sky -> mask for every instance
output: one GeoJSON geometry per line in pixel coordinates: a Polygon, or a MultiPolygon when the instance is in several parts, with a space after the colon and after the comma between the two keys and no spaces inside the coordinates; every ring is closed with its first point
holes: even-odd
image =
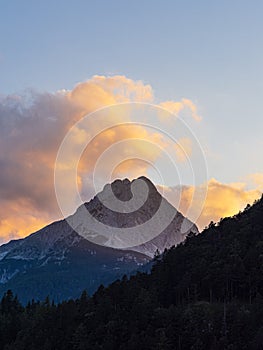
{"type": "MultiPolygon", "coordinates": [[[[221,216],[232,215],[260,196],[263,189],[262,133],[263,127],[262,109],[263,93],[263,25],[262,21],[263,5],[262,0],[204,1],[87,1],[12,1],[1,0],[0,25],[0,128],[0,242],[26,235],[60,216],[54,192],[54,165],[59,146],[70,128],[85,115],[99,108],[118,103],[149,103],[163,108],[177,116],[169,122],[160,119],[156,108],[152,115],[148,106],[148,124],[156,120],[159,127],[176,133],[179,118],[186,123],[195,136],[204,152],[207,165],[207,175],[193,183],[184,171],[186,162],[179,149],[168,145],[164,136],[140,126],[128,129],[122,128],[114,134],[103,136],[99,150],[95,142],[91,144],[86,157],[90,166],[101,152],[124,139],[139,137],[167,150],[173,148],[182,179],[179,185],[185,185],[181,194],[183,199],[179,209],[186,213],[193,190],[201,187],[206,180],[208,195],[198,224],[201,229],[212,220],[218,221],[221,216]]],[[[137,144],[133,147],[123,147],[118,153],[123,157],[132,151],[138,158],[147,160],[161,169],[166,180],[163,184],[148,166],[135,160],[122,164],[113,175],[135,177],[144,172],[159,183],[165,195],[172,203],[176,202],[178,180],[168,168],[165,159],[154,149],[137,144]]],[[[193,158],[194,169],[198,169],[197,145],[186,135],[177,136],[188,156],[193,158]]],[[[80,166],[80,187],[86,180],[86,198],[90,195],[91,170],[83,160],[80,166]]],[[[127,122],[133,121],[133,116],[123,115],[127,112],[124,106],[119,116],[127,122]]],[[[76,138],[79,142],[83,134],[78,130],[76,138]]],[[[111,122],[116,123],[115,109],[111,122]]],[[[61,182],[61,186],[69,187],[68,183],[61,182]]],[[[106,175],[101,173],[99,177],[103,180],[106,175]]],[[[87,126],[91,131],[94,124],[87,126]]]]}

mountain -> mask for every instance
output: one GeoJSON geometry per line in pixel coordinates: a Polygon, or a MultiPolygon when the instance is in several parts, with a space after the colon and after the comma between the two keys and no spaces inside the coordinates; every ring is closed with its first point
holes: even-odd
{"type": "Polygon", "coordinates": [[[116,281],[106,288],[100,287],[92,297],[88,298],[84,292],[77,301],[69,301],[56,306],[50,304],[48,300],[43,303],[31,303],[24,309],[9,291],[0,302],[0,326],[1,332],[0,347],[6,350],[29,349],[49,350],[94,349],[123,350],[156,350],[160,349],[169,350],[209,349],[218,350],[263,350],[263,198],[232,218],[224,218],[217,224],[212,224],[200,234],[190,234],[185,241],[167,251],[156,260],[150,273],[140,273],[129,278],[125,277],[116,281]]]}
{"type": "Polygon", "coordinates": [[[0,294],[4,292],[8,289],[12,289],[20,298],[24,303],[32,298],[42,300],[48,295],[56,301],[67,299],[71,297],[77,298],[83,289],[87,289],[89,293],[93,293],[97,289],[100,284],[108,284],[118,277],[137,269],[149,261],[149,257],[142,254],[131,251],[125,251],[97,245],[85,239],[73,231],[66,221],[62,220],[54,223],[48,226],[24,239],[13,241],[0,247],[0,276],[1,274],[0,294]]]}
{"type": "MultiPolygon", "coordinates": [[[[48,295],[56,301],[78,296],[83,289],[87,289],[89,293],[93,293],[101,283],[106,285],[122,275],[136,270],[151,260],[157,249],[161,252],[165,249],[181,242],[190,231],[198,232],[196,226],[186,219],[160,195],[153,184],[146,178],[142,177],[133,181],[125,180],[116,180],[111,184],[105,186],[102,192],[95,196],[91,201],[80,206],[74,214],[65,219],[51,224],[23,239],[15,240],[0,246],[0,294],[11,288],[23,302],[33,298],[42,300],[48,295]],[[132,242],[139,242],[139,227],[150,220],[157,212],[163,202],[162,222],[170,219],[170,223],[162,232],[158,233],[158,223],[154,227],[144,228],[144,233],[148,241],[132,247],[132,242]],[[146,201],[135,211],[126,213],[127,205],[132,197],[140,198],[146,188],[146,201]],[[109,199],[112,204],[112,192],[120,200],[121,208],[118,213],[105,205],[109,199]],[[130,228],[135,229],[135,234],[132,241],[125,233],[130,228]],[[111,228],[119,230],[117,235],[111,232],[111,228]],[[96,226],[101,223],[100,232],[96,226]],[[183,227],[187,230],[181,232],[183,227]],[[116,250],[116,246],[122,248],[116,250]]],[[[138,202],[134,200],[133,205],[137,206],[138,202]]]]}
{"type": "Polygon", "coordinates": [[[186,218],[164,198],[161,195],[151,181],[147,178],[143,176],[130,182],[128,179],[120,180],[116,180],[111,184],[107,184],[102,191],[89,202],[82,205],[73,216],[68,219],[71,225],[85,238],[98,244],[123,249],[127,247],[134,251],[140,252],[152,258],[157,250],[161,252],[183,241],[190,232],[198,233],[198,227],[186,218]],[[109,208],[116,199],[121,203],[115,203],[115,210],[109,208]],[[87,217],[87,210],[90,215],[87,217]]]}

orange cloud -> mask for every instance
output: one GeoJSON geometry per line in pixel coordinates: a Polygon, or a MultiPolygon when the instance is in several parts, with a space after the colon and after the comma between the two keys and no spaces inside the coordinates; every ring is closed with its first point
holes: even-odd
{"type": "MultiPolygon", "coordinates": [[[[173,114],[178,115],[182,110],[186,109],[190,110],[192,118],[198,122],[202,120],[202,117],[198,114],[196,105],[190,100],[185,98],[184,98],[180,101],[170,101],[160,102],[159,106],[173,114]]],[[[168,114],[160,112],[161,117],[167,118],[168,114]]]]}
{"type": "MultiPolygon", "coordinates": [[[[95,76],[89,80],[79,84],[71,91],[62,91],[52,94],[32,94],[29,105],[22,96],[7,96],[0,99],[1,112],[0,117],[1,126],[0,133],[0,243],[13,238],[23,237],[49,222],[59,218],[60,214],[54,193],[53,178],[54,165],[58,148],[68,130],[86,114],[106,106],[129,102],[137,102],[154,103],[153,88],[141,81],[135,81],[123,76],[106,77],[102,76],[95,76]]],[[[79,163],[78,183],[80,187],[89,187],[92,182],[89,172],[94,166],[98,159],[102,160],[98,170],[102,173],[112,172],[112,177],[125,176],[135,177],[144,174],[160,155],[162,149],[169,147],[160,133],[149,130],[142,126],[128,126],[123,125],[100,133],[88,146],[79,163]]],[[[218,221],[222,217],[233,215],[260,196],[263,189],[263,173],[248,175],[243,183],[223,184],[212,178],[207,185],[207,197],[197,223],[200,229],[208,225],[210,221],[218,221]]],[[[163,186],[162,190],[169,201],[176,204],[181,193],[180,210],[187,216],[191,205],[197,206],[200,199],[201,187],[185,186],[181,188],[167,188],[163,186]]],[[[191,117],[197,121],[201,120],[195,104],[188,99],[161,102],[159,106],[177,115],[184,110],[190,112],[191,117]]],[[[192,154],[192,142],[187,138],[181,138],[175,148],[177,159],[183,161],[192,154]]],[[[94,122],[87,130],[77,129],[73,136],[76,146],[98,129],[94,122]]],[[[130,122],[130,113],[123,114],[120,108],[117,114],[115,109],[109,114],[113,121],[130,122]]],[[[65,178],[62,185],[66,188],[72,186],[65,178]]],[[[64,164],[67,168],[75,167],[76,163],[73,159],[71,164],[64,164]]],[[[74,160],[75,149],[68,149],[69,153],[74,160]]]]}
{"type": "MultiPolygon", "coordinates": [[[[0,195],[0,240],[6,241],[12,238],[24,236],[51,221],[60,217],[60,212],[55,198],[53,176],[56,157],[58,149],[63,139],[72,126],[85,115],[106,106],[129,102],[154,103],[154,94],[151,86],[140,81],[135,81],[124,76],[107,77],[103,76],[95,76],[90,79],[75,86],[73,90],[69,91],[62,90],[55,93],[33,93],[26,97],[14,95],[0,97],[0,195]]],[[[107,130],[92,141],[84,152],[79,165],[78,184],[82,187],[90,183],[89,171],[94,166],[96,159],[100,158],[107,149],[116,144],[116,148],[112,150],[112,156],[105,161],[104,172],[109,168],[111,162],[120,163],[112,169],[115,177],[128,173],[135,177],[146,171],[147,167],[159,157],[161,150],[167,146],[160,133],[148,129],[142,126],[120,126],[119,128],[107,130]],[[122,140],[131,140],[124,144],[122,140]],[[118,142],[123,146],[118,148],[118,142]]],[[[179,113],[184,109],[188,110],[194,119],[199,119],[195,105],[189,100],[183,98],[180,102],[169,101],[169,109],[179,113]]],[[[77,129],[73,136],[76,147],[91,134],[98,129],[107,125],[100,125],[100,119],[96,123],[92,122],[87,130],[77,129]]],[[[113,121],[130,122],[130,117],[128,110],[124,116],[120,108],[116,114],[116,109],[108,114],[113,121]]],[[[67,149],[72,156],[72,163],[64,164],[65,167],[71,168],[76,166],[74,159],[76,149],[67,149]]],[[[66,188],[71,185],[64,179],[62,185],[66,188]]],[[[183,147],[190,152],[190,145],[186,143],[183,147]]]]}
{"type": "Polygon", "coordinates": [[[256,173],[254,174],[250,174],[245,180],[249,182],[252,187],[256,187],[258,190],[263,191],[263,173],[256,173]]]}
{"type": "Polygon", "coordinates": [[[45,225],[50,222],[56,219],[56,215],[52,216],[49,212],[41,211],[36,208],[28,201],[24,199],[17,199],[17,201],[5,201],[1,200],[0,230],[0,244],[4,243],[10,240],[15,239],[26,237],[27,235],[40,229],[45,225]]]}
{"type": "Polygon", "coordinates": [[[210,179],[205,185],[195,187],[191,186],[173,187],[175,188],[160,186],[165,197],[172,203],[180,203],[178,209],[185,215],[191,219],[191,215],[187,215],[190,213],[190,208],[200,207],[200,201],[203,201],[202,210],[200,210],[200,215],[196,222],[200,230],[201,230],[212,221],[217,222],[222,218],[232,216],[236,214],[247,206],[247,204],[253,204],[253,202],[261,197],[262,193],[259,189],[248,190],[245,183],[238,183],[224,184],[214,179],[210,179]],[[205,201],[198,193],[207,186],[207,195],[205,201]]]}
{"type": "Polygon", "coordinates": [[[115,76],[111,77],[99,76],[95,76],[90,80],[77,84],[75,88],[67,93],[68,100],[82,108],[86,113],[91,112],[103,107],[120,103],[137,102],[153,102],[154,97],[152,89],[150,85],[146,85],[141,81],[134,81],[124,76],[115,76]]]}
{"type": "Polygon", "coordinates": [[[191,139],[187,138],[182,138],[177,142],[179,143],[174,144],[174,146],[176,154],[177,159],[181,162],[185,162],[187,159],[188,157],[189,159],[192,153],[192,143],[191,139]]]}

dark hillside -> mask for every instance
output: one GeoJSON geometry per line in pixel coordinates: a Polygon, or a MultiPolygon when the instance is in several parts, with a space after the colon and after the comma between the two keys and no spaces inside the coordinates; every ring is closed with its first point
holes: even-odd
{"type": "Polygon", "coordinates": [[[162,258],[157,258],[150,274],[139,273],[135,276],[117,281],[107,288],[100,287],[92,298],[87,298],[84,292],[79,300],[62,303],[56,306],[51,304],[47,299],[45,303],[30,303],[24,310],[13,296],[6,295],[1,304],[1,348],[7,350],[34,349],[74,349],[78,350],[91,349],[116,350],[151,349],[206,349],[217,350],[263,349],[263,198],[243,212],[232,218],[223,219],[218,225],[212,224],[199,235],[190,234],[184,243],[165,252],[162,258]]]}

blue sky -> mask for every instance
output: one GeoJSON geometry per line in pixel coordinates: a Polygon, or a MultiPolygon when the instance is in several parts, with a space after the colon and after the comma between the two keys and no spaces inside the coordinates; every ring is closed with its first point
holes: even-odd
{"type": "Polygon", "coordinates": [[[250,97],[262,89],[262,49],[261,40],[263,32],[262,23],[263,5],[262,1],[139,1],[28,1],[2,1],[0,18],[1,52],[1,92],[15,92],[31,86],[44,90],[56,90],[62,88],[71,88],[76,83],[95,74],[122,74],[151,83],[160,98],[170,98],[187,95],[200,100],[214,94],[233,94],[238,97],[250,97]]]}
{"type": "Polygon", "coordinates": [[[59,89],[72,89],[77,82],[83,81],[95,74],[111,75],[123,74],[133,79],[139,79],[152,85],[157,99],[170,99],[187,97],[196,102],[204,119],[203,131],[214,152],[222,150],[227,159],[229,146],[233,151],[235,160],[238,152],[244,152],[244,158],[238,157],[238,164],[234,163],[237,174],[233,174],[231,159],[226,163],[230,170],[227,176],[214,164],[211,176],[219,176],[223,180],[235,180],[239,171],[243,174],[248,166],[251,172],[263,170],[258,158],[254,159],[249,154],[255,146],[258,150],[263,124],[262,112],[263,88],[263,27],[262,23],[263,5],[262,1],[110,1],[8,1],[2,0],[0,18],[0,94],[19,93],[31,87],[40,91],[55,91],[59,89]],[[246,165],[241,164],[245,160],[246,165]]]}

